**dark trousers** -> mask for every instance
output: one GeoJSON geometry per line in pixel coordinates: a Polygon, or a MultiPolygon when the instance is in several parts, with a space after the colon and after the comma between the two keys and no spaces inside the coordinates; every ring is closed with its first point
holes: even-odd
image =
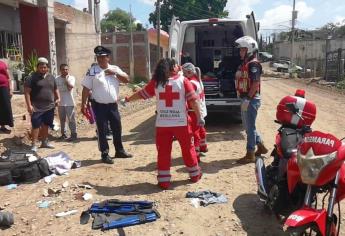
{"type": "Polygon", "coordinates": [[[8,125],[11,127],[13,127],[14,126],[13,121],[13,117],[11,105],[11,100],[10,96],[9,89],[8,87],[0,87],[0,125],[8,125]]]}
{"type": "Polygon", "coordinates": [[[103,153],[109,153],[109,146],[106,138],[108,122],[112,131],[113,137],[113,143],[115,147],[116,152],[120,152],[124,151],[122,143],[122,131],[121,120],[119,112],[117,103],[103,104],[92,101],[92,107],[95,114],[98,133],[98,138],[99,150],[103,153]]]}

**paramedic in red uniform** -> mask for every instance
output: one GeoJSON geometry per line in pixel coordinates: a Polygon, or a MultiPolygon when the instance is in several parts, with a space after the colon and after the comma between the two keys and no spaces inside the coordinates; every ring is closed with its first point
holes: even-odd
{"type": "MultiPolygon", "coordinates": [[[[199,106],[201,114],[201,115],[204,119],[205,116],[205,112],[202,106],[201,100],[203,95],[202,85],[201,84],[197,76],[196,69],[194,65],[189,62],[182,65],[182,67],[183,75],[191,82],[196,93],[199,99],[199,106]]],[[[199,162],[200,160],[200,141],[201,137],[200,133],[202,127],[198,125],[198,120],[196,114],[192,108],[192,107],[188,106],[188,115],[190,116],[191,120],[191,126],[193,134],[194,142],[194,144],[198,159],[199,162]]]]}
{"type": "Polygon", "coordinates": [[[157,65],[152,79],[143,89],[130,96],[125,98],[123,102],[129,102],[141,99],[147,99],[156,96],[156,109],[157,113],[156,120],[156,146],[158,154],[157,160],[158,170],[158,185],[163,189],[169,188],[171,176],[170,172],[172,143],[174,137],[178,140],[182,150],[183,159],[189,173],[191,182],[197,182],[201,177],[201,173],[192,139],[192,131],[188,124],[187,103],[193,108],[197,116],[199,125],[204,125],[204,119],[200,116],[200,112],[197,100],[197,96],[194,91],[192,84],[183,76],[178,73],[178,66],[173,59],[164,58],[160,60],[157,65]]]}
{"type": "Polygon", "coordinates": [[[255,124],[258,110],[261,104],[260,91],[260,80],[262,69],[260,62],[257,60],[256,55],[258,51],[258,44],[251,36],[243,36],[235,41],[235,42],[240,50],[240,55],[242,62],[236,75],[236,86],[237,92],[241,99],[241,109],[242,121],[246,131],[247,136],[246,155],[237,161],[238,163],[243,164],[255,162],[255,156],[268,153],[268,150],[264,145],[261,137],[256,129],[256,125],[255,124]],[[255,153],[255,147],[257,144],[257,150],[255,153]]]}

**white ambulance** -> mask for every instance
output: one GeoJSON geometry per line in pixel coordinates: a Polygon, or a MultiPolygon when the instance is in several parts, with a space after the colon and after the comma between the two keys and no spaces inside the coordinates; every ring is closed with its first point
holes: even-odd
{"type": "Polygon", "coordinates": [[[186,21],[181,22],[175,17],[172,19],[169,36],[169,52],[168,57],[175,58],[180,65],[186,62],[191,62],[201,70],[201,76],[204,86],[208,112],[231,112],[235,110],[240,111],[240,100],[237,96],[235,88],[235,74],[240,63],[239,53],[239,49],[234,46],[235,40],[247,34],[257,40],[257,32],[259,29],[259,24],[255,22],[253,11],[250,15],[247,15],[245,19],[215,18],[186,21]]]}

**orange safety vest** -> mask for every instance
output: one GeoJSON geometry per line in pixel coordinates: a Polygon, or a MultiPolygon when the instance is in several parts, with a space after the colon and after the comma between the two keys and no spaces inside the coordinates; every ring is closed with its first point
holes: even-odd
{"type": "Polygon", "coordinates": [[[249,64],[253,62],[259,63],[259,61],[255,58],[252,59],[245,64],[242,64],[240,67],[241,76],[236,80],[236,88],[238,92],[238,93],[243,94],[248,93],[250,89],[252,84],[252,80],[249,78],[248,74],[249,68],[249,64]]]}

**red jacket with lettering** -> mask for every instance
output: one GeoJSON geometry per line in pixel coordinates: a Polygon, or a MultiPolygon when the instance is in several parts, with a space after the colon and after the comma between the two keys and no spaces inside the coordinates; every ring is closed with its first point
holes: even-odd
{"type": "Polygon", "coordinates": [[[156,86],[157,82],[155,80],[151,80],[139,93],[139,94],[143,99],[147,99],[154,96],[156,97],[156,112],[157,110],[156,125],[158,127],[166,127],[187,126],[187,107],[186,105],[188,101],[196,100],[197,96],[191,83],[188,79],[181,75],[176,75],[169,78],[167,82],[164,87],[161,85],[156,86]]]}

